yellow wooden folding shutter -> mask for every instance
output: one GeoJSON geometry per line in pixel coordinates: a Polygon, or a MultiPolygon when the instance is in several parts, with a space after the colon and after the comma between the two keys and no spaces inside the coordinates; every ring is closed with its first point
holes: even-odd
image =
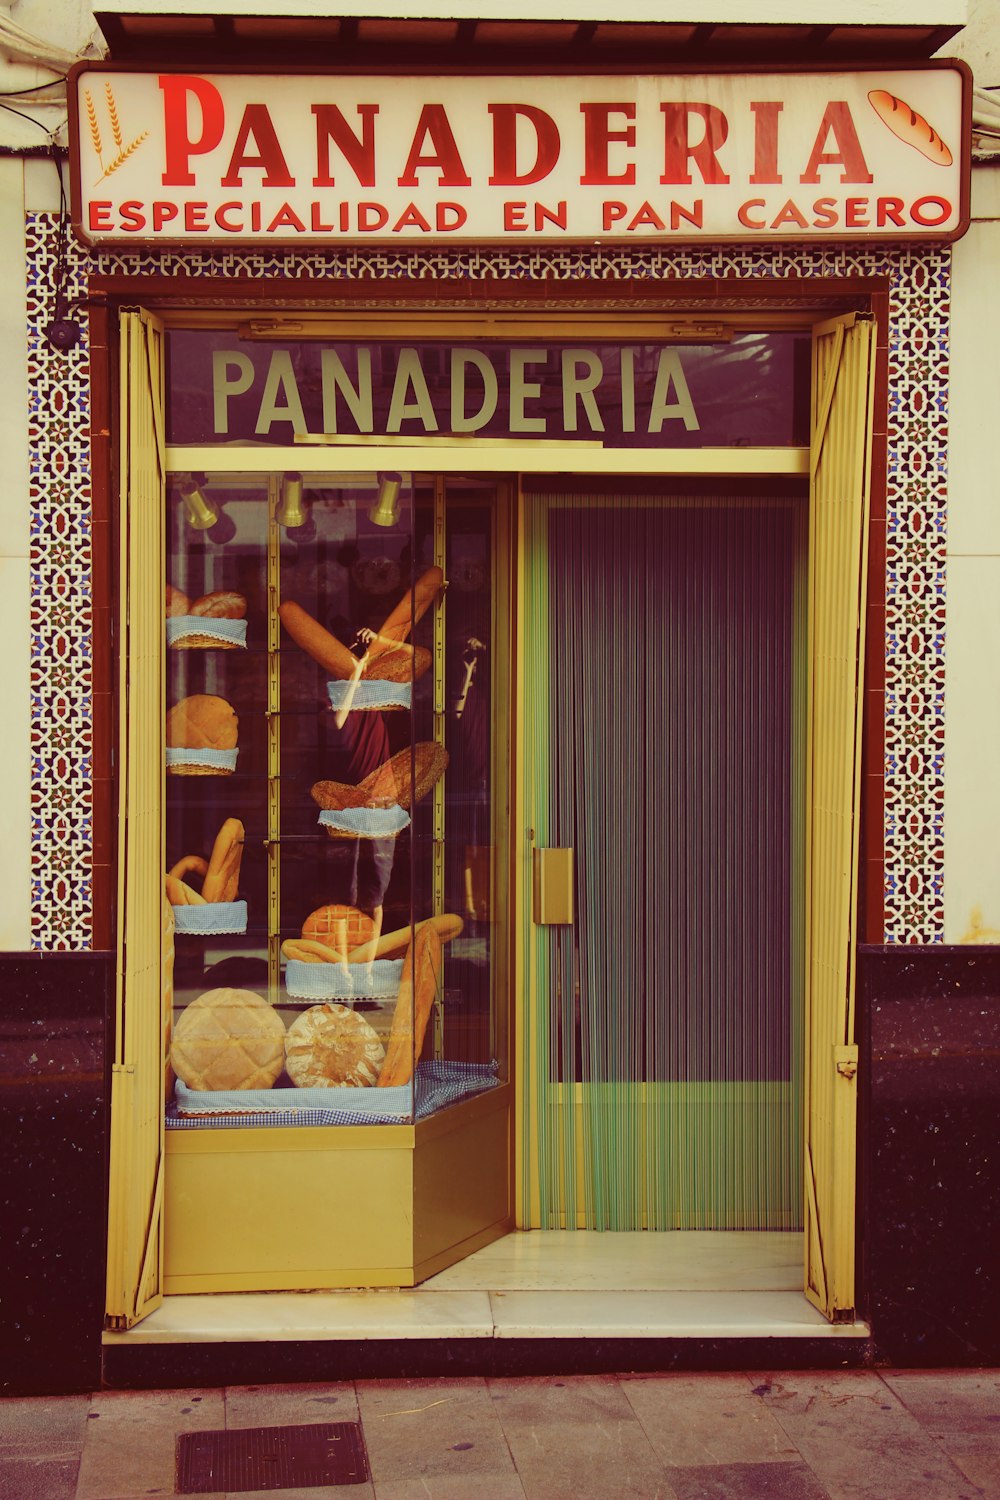
{"type": "Polygon", "coordinates": [[[874,326],[854,313],[817,326],[813,339],[810,529],[807,891],[806,1236],[806,1294],[831,1320],[850,1318],[854,1307],[857,1056],[854,1003],[858,885],[861,737],[874,352],[874,326]]]}
{"type": "Polygon", "coordinates": [[[168,952],[171,922],[163,920],[162,826],[163,732],[163,513],[164,457],[163,335],[161,326],[146,312],[132,310],[121,315],[120,559],[119,632],[120,690],[117,1015],[112,1076],[109,1229],[106,1313],[111,1327],[131,1327],[162,1301],[164,1114],[164,1037],[170,1006],[168,952]]]}

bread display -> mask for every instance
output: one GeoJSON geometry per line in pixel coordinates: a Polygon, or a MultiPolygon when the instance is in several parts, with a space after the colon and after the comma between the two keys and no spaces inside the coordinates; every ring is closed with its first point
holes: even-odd
{"type": "Polygon", "coordinates": [[[327,1003],[312,1007],[297,1018],[289,1028],[285,1040],[285,1065],[289,1076],[296,1087],[372,1087],[378,1082],[386,1052],[374,1029],[361,1015],[340,1004],[327,1003]]]}
{"type": "Polygon", "coordinates": [[[393,649],[376,657],[370,657],[361,680],[370,681],[386,681],[400,684],[418,680],[426,673],[431,664],[431,652],[423,647],[409,647],[400,649],[393,649]]]}
{"type": "Polygon", "coordinates": [[[244,619],[247,613],[247,602],[244,596],[236,592],[216,591],[201,597],[191,605],[190,614],[199,617],[225,619],[244,619]]]}
{"type": "Polygon", "coordinates": [[[289,939],[282,942],[281,953],[287,960],[318,964],[322,963],[337,964],[345,962],[342,953],[318,939],[289,939]]]}
{"type": "MultiPolygon", "coordinates": [[[[166,743],[168,750],[211,751],[235,751],[238,737],[238,718],[232,706],[223,698],[206,694],[196,694],[181,700],[168,711],[166,718],[166,743]]],[[[235,766],[235,755],[232,766],[189,763],[168,754],[168,771],[174,774],[228,774],[235,766]]]]}
{"type": "Polygon", "coordinates": [[[869,92],[868,99],[876,113],[889,130],[902,141],[916,150],[932,163],[945,167],[953,165],[953,156],[951,150],[925,118],[918,114],[904,101],[882,89],[869,92]]]}
{"type": "Polygon", "coordinates": [[[182,880],[169,873],[165,879],[165,888],[168,901],[173,906],[206,905],[206,899],[182,880]]]}
{"type": "Polygon", "coordinates": [[[403,1085],[410,1081],[416,1060],[422,1048],[427,1025],[438,990],[442,964],[442,947],[437,933],[431,924],[424,924],[417,933],[407,952],[390,1035],[378,1081],[379,1088],[403,1085]]]}
{"type": "Polygon", "coordinates": [[[247,990],[223,988],[207,991],[187,1006],[174,1028],[169,1060],[175,1073],[189,1088],[197,1091],[265,1089],[272,1088],[284,1066],[285,1029],[280,1017],[262,997],[247,990]]]}
{"type": "Polygon", "coordinates": [[[194,622],[201,620],[246,622],[247,602],[243,595],[232,591],[216,591],[203,596],[191,603],[174,629],[167,632],[173,649],[237,649],[245,644],[246,627],[244,622],[241,630],[228,633],[219,629],[198,630],[194,622]]]}

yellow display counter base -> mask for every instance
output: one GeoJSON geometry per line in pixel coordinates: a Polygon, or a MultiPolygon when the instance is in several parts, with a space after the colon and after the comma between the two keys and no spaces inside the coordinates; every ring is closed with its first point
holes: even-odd
{"type": "Polygon", "coordinates": [[[164,1291],[168,1294],[413,1286],[510,1230],[510,1087],[505,1085],[412,1126],[290,1127],[172,1131],[166,1138],[164,1291]]]}

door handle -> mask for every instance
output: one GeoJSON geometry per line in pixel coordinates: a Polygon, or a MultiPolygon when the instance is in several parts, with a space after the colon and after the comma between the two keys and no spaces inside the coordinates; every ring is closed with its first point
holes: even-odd
{"type": "Polygon", "coordinates": [[[533,921],[539,925],[573,924],[574,919],[574,850],[570,848],[534,848],[533,853],[533,921]]]}

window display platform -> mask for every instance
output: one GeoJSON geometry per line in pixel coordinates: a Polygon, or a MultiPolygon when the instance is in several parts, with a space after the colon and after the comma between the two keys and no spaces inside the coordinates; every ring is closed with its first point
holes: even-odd
{"type": "Polygon", "coordinates": [[[867,1323],[830,1324],[801,1293],[801,1238],[800,1234],[680,1232],[630,1234],[532,1231],[511,1233],[413,1289],[325,1292],[304,1296],[291,1293],[168,1297],[162,1307],[129,1332],[104,1334],[108,1345],[380,1339],[587,1338],[868,1338],[867,1323]]]}

